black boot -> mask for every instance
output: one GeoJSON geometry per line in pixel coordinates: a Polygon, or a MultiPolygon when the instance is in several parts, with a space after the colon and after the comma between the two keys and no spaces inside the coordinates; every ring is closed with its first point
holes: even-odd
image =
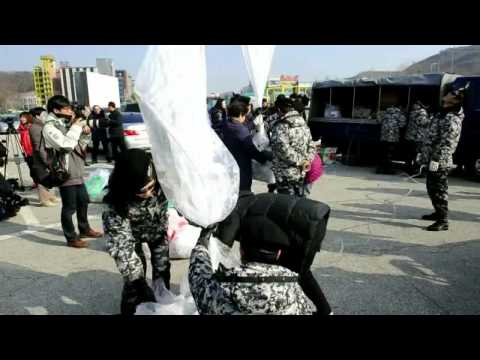
{"type": "Polygon", "coordinates": [[[448,221],[444,220],[438,220],[433,224],[431,225],[426,228],[428,231],[446,231],[450,228],[449,227],[448,221]]]}
{"type": "Polygon", "coordinates": [[[121,310],[121,315],[134,315],[136,311],[136,307],[140,304],[146,302],[156,302],[155,296],[153,291],[148,284],[145,278],[141,278],[131,282],[126,282],[122,291],[121,310]]]}
{"type": "Polygon", "coordinates": [[[438,214],[434,212],[434,213],[426,215],[424,215],[422,216],[422,220],[434,221],[438,221],[439,219],[439,218],[438,214]]]}

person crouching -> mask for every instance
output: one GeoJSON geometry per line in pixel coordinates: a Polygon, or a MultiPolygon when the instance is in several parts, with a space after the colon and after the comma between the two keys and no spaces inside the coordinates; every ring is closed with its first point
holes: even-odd
{"type": "Polygon", "coordinates": [[[243,238],[240,243],[242,265],[238,267],[229,269],[220,264],[216,272],[213,271],[208,249],[210,236],[213,232],[213,228],[208,229],[202,229],[199,239],[191,255],[188,278],[189,278],[190,289],[200,315],[232,315],[236,314],[267,315],[311,315],[315,309],[303,292],[299,284],[298,274],[278,264],[281,252],[277,245],[269,244],[259,245],[247,238],[243,238]]]}
{"type": "Polygon", "coordinates": [[[154,295],[146,280],[146,260],[142,247],[143,242],[148,244],[151,253],[152,275],[153,281],[163,280],[167,289],[170,289],[170,272],[169,249],[167,238],[167,229],[168,221],[167,208],[168,202],[156,178],[151,157],[145,151],[138,149],[131,149],[119,155],[109,181],[108,192],[103,201],[108,205],[102,216],[105,233],[107,251],[114,260],[124,280],[121,304],[121,314],[126,315],[133,315],[136,310],[136,306],[144,302],[155,302],[154,295]]]}

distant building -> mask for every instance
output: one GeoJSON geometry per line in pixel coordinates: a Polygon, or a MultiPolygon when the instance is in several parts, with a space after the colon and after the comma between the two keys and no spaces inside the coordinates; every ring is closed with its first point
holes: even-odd
{"type": "Polygon", "coordinates": [[[41,106],[46,104],[49,98],[54,95],[54,90],[53,81],[56,77],[56,65],[55,60],[53,56],[48,55],[46,56],[40,56],[40,65],[35,66],[33,70],[34,85],[34,89],[36,100],[37,105],[41,106]]]}
{"type": "Polygon", "coordinates": [[[19,94],[22,101],[24,110],[29,110],[37,106],[35,92],[29,92],[25,93],[19,94]]]}
{"type": "Polygon", "coordinates": [[[31,92],[19,93],[11,96],[6,99],[6,107],[9,108],[23,111],[27,111],[37,106],[37,98],[34,91],[31,92]]]}
{"type": "Polygon", "coordinates": [[[112,59],[104,58],[97,58],[96,61],[96,65],[98,72],[99,73],[104,75],[113,76],[115,77],[116,75],[115,67],[112,59]]]}
{"type": "Polygon", "coordinates": [[[78,86],[79,88],[78,79],[78,73],[93,72],[98,72],[96,67],[71,67],[64,63],[62,67],[59,70],[59,74],[61,86],[61,94],[66,97],[73,102],[79,102],[78,93],[78,86]]]}
{"type": "Polygon", "coordinates": [[[77,102],[83,105],[90,106],[98,105],[102,107],[107,107],[108,102],[112,101],[119,105],[120,101],[119,94],[118,78],[93,72],[82,71],[75,73],[75,78],[77,90],[77,102]]]}
{"type": "Polygon", "coordinates": [[[117,70],[116,72],[116,76],[118,79],[119,83],[120,99],[121,103],[123,103],[131,99],[133,93],[132,84],[132,79],[130,75],[129,76],[126,70],[117,70]]]}

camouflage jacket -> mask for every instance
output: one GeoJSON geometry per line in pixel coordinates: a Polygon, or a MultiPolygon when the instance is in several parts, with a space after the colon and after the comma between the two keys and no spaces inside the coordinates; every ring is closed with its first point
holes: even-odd
{"type": "Polygon", "coordinates": [[[313,161],[316,151],[316,147],[312,140],[310,131],[304,119],[299,115],[297,111],[291,111],[274,124],[271,136],[271,145],[273,154],[272,169],[277,182],[297,182],[305,177],[306,173],[301,166],[304,161],[313,161]]]}
{"type": "Polygon", "coordinates": [[[147,242],[161,248],[157,255],[157,260],[152,258],[152,262],[156,262],[156,267],[162,267],[166,268],[168,265],[168,253],[167,230],[168,223],[167,206],[167,201],[162,191],[159,195],[144,200],[140,200],[130,205],[128,216],[127,218],[123,218],[110,206],[104,211],[102,216],[106,242],[106,249],[115,261],[119,271],[126,280],[132,281],[144,276],[143,268],[141,260],[135,251],[135,245],[140,242],[147,242]]]}
{"type": "Polygon", "coordinates": [[[221,264],[214,274],[208,250],[204,245],[198,243],[192,252],[188,274],[190,289],[198,310],[200,314],[219,315],[232,314],[240,314],[299,315],[311,315],[315,309],[313,305],[303,292],[298,282],[297,274],[281,266],[256,263],[248,263],[237,268],[227,269],[221,264]],[[279,276],[283,282],[275,282],[279,276]]]}
{"type": "Polygon", "coordinates": [[[391,142],[395,143],[400,141],[400,129],[406,126],[406,117],[398,107],[389,107],[383,114],[381,121],[381,141],[387,142],[391,142]]]}
{"type": "Polygon", "coordinates": [[[418,143],[422,143],[424,141],[427,130],[431,120],[427,112],[424,108],[418,107],[411,111],[409,115],[409,120],[406,131],[405,136],[405,140],[413,141],[418,143]]]}
{"type": "Polygon", "coordinates": [[[439,162],[439,168],[443,170],[447,170],[453,167],[453,155],[459,142],[462,127],[462,123],[464,118],[463,109],[458,112],[449,112],[443,115],[438,114],[432,118],[431,123],[426,132],[426,136],[421,148],[420,164],[428,166],[431,161],[439,162]]]}

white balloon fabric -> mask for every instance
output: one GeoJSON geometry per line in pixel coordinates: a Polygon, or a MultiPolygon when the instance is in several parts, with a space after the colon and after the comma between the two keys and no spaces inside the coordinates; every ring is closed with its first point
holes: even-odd
{"type": "Polygon", "coordinates": [[[174,201],[178,210],[190,221],[202,226],[206,226],[221,221],[229,215],[236,205],[239,188],[239,169],[236,161],[209,125],[206,103],[207,89],[205,45],[156,45],[149,47],[138,74],[135,89],[139,99],[139,103],[152,147],[152,154],[160,184],[168,200],[174,201]]]}
{"type": "Polygon", "coordinates": [[[241,45],[242,51],[251,84],[252,84],[256,99],[256,107],[260,107],[263,99],[265,89],[270,71],[272,61],[275,48],[275,45],[241,45]]]}

